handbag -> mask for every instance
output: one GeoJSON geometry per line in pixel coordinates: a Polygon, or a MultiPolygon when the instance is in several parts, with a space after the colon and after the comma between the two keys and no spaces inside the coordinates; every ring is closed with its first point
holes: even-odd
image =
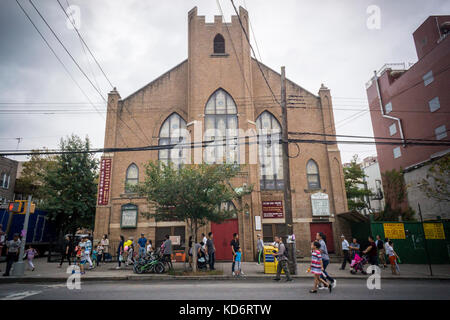
{"type": "Polygon", "coordinates": [[[119,255],[119,262],[123,262],[123,256],[121,255],[119,255]]]}

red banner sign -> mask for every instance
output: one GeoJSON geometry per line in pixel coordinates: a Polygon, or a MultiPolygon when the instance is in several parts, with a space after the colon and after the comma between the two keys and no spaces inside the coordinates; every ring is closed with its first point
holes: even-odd
{"type": "Polygon", "coordinates": [[[98,196],[98,205],[107,205],[108,203],[110,188],[111,171],[111,167],[112,159],[103,159],[101,160],[100,171],[99,183],[98,196]]]}
{"type": "Polygon", "coordinates": [[[263,218],[283,218],[283,205],[282,201],[264,201],[263,200],[262,205],[263,218]]]}

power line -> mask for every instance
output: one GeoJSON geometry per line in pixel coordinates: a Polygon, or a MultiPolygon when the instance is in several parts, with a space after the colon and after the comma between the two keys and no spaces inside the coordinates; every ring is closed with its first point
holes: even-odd
{"type": "Polygon", "coordinates": [[[89,82],[95,90],[105,102],[107,102],[106,100],[101,93],[95,86],[87,75],[72,55],[60,39],[53,29],[48,23],[47,21],[40,12],[31,0],[29,0],[30,3],[41,18],[47,26],[54,36],[64,49],[71,59],[75,64],[84,76],[89,82]]]}
{"type": "MultiPolygon", "coordinates": [[[[111,82],[105,73],[103,69],[97,60],[87,44],[84,40],[78,29],[72,21],[68,15],[66,11],[63,7],[59,0],[57,0],[57,1],[61,8],[64,13],[67,17],[71,23],[74,29],[78,35],[83,44],[84,44],[95,62],[99,68],[103,75],[106,79],[112,88],[114,88],[113,84],[111,82]]],[[[68,4],[67,0],[66,0],[67,4],[68,4]]]]}
{"type": "Polygon", "coordinates": [[[234,0],[230,0],[236,14],[238,18],[238,20],[249,45],[250,48],[255,58],[255,60],[267,85],[272,94],[275,101],[281,106],[281,104],[276,97],[261,67],[259,62],[256,58],[256,55],[252,46],[250,42],[250,40],[245,29],[243,25],[238,11],[233,1],[234,0]]]}

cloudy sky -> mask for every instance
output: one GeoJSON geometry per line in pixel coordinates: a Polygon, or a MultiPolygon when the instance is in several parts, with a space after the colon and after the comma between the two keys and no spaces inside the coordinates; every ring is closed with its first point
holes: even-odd
{"type": "MultiPolygon", "coordinates": [[[[252,44],[256,40],[263,63],[278,71],[284,64],[287,77],[312,92],[317,93],[322,82],[329,87],[333,96],[335,120],[338,134],[373,135],[369,112],[359,111],[368,108],[365,85],[374,71],[386,63],[401,62],[415,62],[417,58],[412,38],[413,31],[430,15],[450,14],[450,1],[444,0],[341,0],[301,1],[235,0],[236,5],[247,8],[253,29],[252,44]],[[371,15],[366,9],[375,4],[380,10],[380,29],[369,29],[366,24],[371,15]]],[[[28,149],[45,147],[56,148],[61,137],[73,133],[90,138],[94,147],[103,147],[105,106],[102,99],[80,72],[40,18],[28,0],[18,0],[89,98],[86,98],[46,45],[14,0],[1,0],[0,5],[0,150],[28,149]],[[93,102],[102,115],[95,111],[88,99],[93,102]]],[[[221,13],[215,0],[172,0],[168,1],[138,0],[107,1],[103,0],[59,0],[63,6],[71,5],[79,7],[80,31],[110,80],[124,98],[183,60],[187,57],[187,12],[196,5],[200,15],[206,15],[207,23],[221,13]]],[[[99,70],[83,51],[78,38],[56,0],[33,0],[33,2],[101,93],[105,96],[112,89],[99,70]]],[[[376,154],[375,146],[340,145],[343,162],[349,161],[356,152],[361,158],[376,154]]],[[[233,10],[229,0],[219,0],[226,20],[230,21],[233,10]]]]}

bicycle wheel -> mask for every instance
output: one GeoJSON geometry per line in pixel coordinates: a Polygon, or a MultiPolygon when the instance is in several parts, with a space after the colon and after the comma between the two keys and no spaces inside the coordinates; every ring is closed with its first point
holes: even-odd
{"type": "Polygon", "coordinates": [[[159,263],[154,266],[154,270],[157,274],[161,274],[165,272],[165,268],[164,264],[162,264],[161,262],[159,263]]]}

